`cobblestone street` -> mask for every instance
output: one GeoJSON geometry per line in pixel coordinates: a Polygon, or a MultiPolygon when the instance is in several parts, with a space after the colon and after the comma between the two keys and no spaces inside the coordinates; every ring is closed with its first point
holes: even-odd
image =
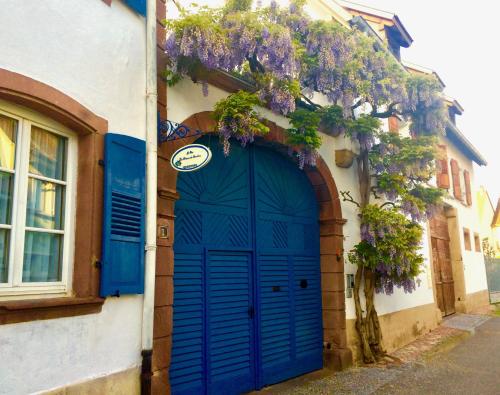
{"type": "Polygon", "coordinates": [[[275,395],[344,394],[465,394],[500,394],[500,318],[480,315],[457,315],[452,318],[444,321],[440,327],[391,355],[385,362],[373,367],[358,367],[335,374],[324,370],[278,385],[263,390],[262,393],[275,395]],[[450,326],[461,325],[461,329],[445,326],[451,321],[450,326]],[[467,327],[468,322],[471,326],[467,327]]]}

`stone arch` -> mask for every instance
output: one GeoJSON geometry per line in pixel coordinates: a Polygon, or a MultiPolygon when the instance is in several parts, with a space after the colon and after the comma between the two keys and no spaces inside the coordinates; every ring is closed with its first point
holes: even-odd
{"type": "MultiPolygon", "coordinates": [[[[342,219],[342,214],[338,190],[326,163],[322,158],[318,158],[316,167],[307,167],[305,171],[314,189],[319,207],[320,239],[320,254],[323,320],[324,366],[339,370],[344,368],[352,363],[352,354],[347,345],[346,329],[343,239],[343,226],[347,220],[342,219]]],[[[173,243],[175,235],[174,218],[174,205],[179,196],[176,191],[177,173],[170,165],[170,156],[180,147],[195,141],[199,135],[184,139],[165,143],[158,149],[158,226],[167,226],[169,230],[169,239],[158,239],[154,331],[153,364],[153,392],[169,388],[168,375],[172,337],[173,317],[172,313],[173,293],[173,270],[174,264],[173,243]]],[[[280,152],[287,152],[286,137],[283,129],[274,123],[268,121],[270,133],[255,143],[264,144],[280,152]]],[[[216,125],[211,112],[207,111],[192,115],[181,123],[192,129],[207,132],[215,130],[216,125]]]]}

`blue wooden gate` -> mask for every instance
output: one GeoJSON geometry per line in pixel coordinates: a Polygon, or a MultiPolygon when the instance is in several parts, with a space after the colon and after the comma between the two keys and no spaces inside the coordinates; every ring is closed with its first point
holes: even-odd
{"type": "Polygon", "coordinates": [[[199,142],[211,146],[213,154],[212,162],[200,171],[178,174],[177,189],[181,197],[175,207],[174,308],[173,340],[170,381],[173,394],[236,394],[260,388],[322,367],[322,337],[318,210],[313,190],[305,174],[286,158],[267,149],[253,146],[245,149],[233,144],[229,158],[224,157],[216,140],[213,145],[207,136],[199,142]]]}

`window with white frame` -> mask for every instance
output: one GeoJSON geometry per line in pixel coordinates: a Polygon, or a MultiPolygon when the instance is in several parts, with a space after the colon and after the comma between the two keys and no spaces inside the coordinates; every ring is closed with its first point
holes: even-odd
{"type": "Polygon", "coordinates": [[[72,269],[73,232],[75,197],[76,152],[77,148],[76,137],[68,130],[54,122],[28,110],[0,103],[0,296],[21,294],[64,293],[68,291],[69,281],[72,269]]]}

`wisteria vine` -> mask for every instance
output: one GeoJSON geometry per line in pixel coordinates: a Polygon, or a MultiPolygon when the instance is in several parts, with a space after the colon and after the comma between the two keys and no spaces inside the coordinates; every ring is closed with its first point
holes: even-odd
{"type": "Polygon", "coordinates": [[[436,136],[444,132],[447,120],[441,94],[443,87],[433,75],[408,73],[391,54],[372,38],[354,28],[348,29],[332,20],[326,21],[313,20],[303,11],[303,1],[292,1],[289,7],[280,7],[274,1],[267,7],[251,8],[251,0],[231,0],[222,8],[197,7],[190,11],[182,9],[179,19],[165,21],[169,32],[165,48],[168,60],[165,75],[171,86],[186,77],[201,83],[204,95],[208,94],[208,79],[213,71],[222,70],[246,81],[255,88],[250,92],[241,90],[216,103],[214,115],[225,155],[229,154],[231,138],[245,145],[269,131],[259,111],[262,106],[288,118],[291,126],[286,131],[290,152],[296,156],[300,167],[315,165],[321,143],[320,131],[333,136],[344,134],[357,145],[357,165],[361,199],[356,202],[348,191],[341,195],[359,207],[361,240],[348,255],[350,261],[358,266],[355,285],[356,324],[363,346],[365,361],[372,362],[375,356],[383,353],[378,317],[373,304],[374,292],[392,293],[396,286],[409,293],[415,290],[423,259],[419,251],[422,232],[420,222],[430,218],[439,206],[443,192],[428,185],[434,173],[436,136]],[[381,132],[381,119],[393,117],[409,124],[409,136],[381,132]],[[313,99],[317,94],[327,99],[328,106],[318,106],[313,99]],[[363,311],[359,295],[363,280],[366,305],[363,311]],[[354,115],[360,106],[371,109],[362,116],[354,115]]]}

